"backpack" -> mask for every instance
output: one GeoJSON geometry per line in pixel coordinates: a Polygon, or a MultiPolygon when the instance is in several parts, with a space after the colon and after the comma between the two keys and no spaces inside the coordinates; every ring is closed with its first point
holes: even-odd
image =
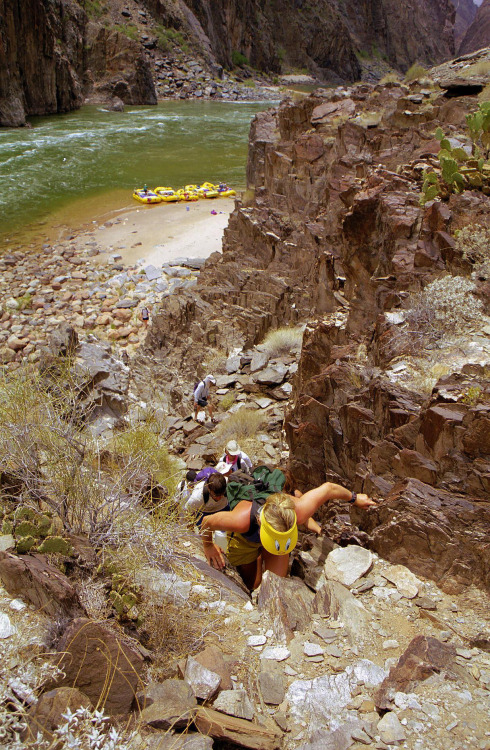
{"type": "Polygon", "coordinates": [[[193,388],[193,392],[194,394],[196,390],[199,385],[202,381],[196,381],[194,384],[193,388]]]}
{"type": "Polygon", "coordinates": [[[282,491],[285,484],[286,478],[283,472],[279,469],[271,469],[263,464],[255,468],[251,475],[241,471],[233,472],[228,479],[226,493],[231,511],[240,501],[245,500],[252,502],[255,500],[259,505],[263,505],[269,495],[282,491]]]}

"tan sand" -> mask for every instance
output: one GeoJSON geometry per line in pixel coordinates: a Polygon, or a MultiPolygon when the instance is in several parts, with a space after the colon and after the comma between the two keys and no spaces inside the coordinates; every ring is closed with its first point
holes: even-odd
{"type": "Polygon", "coordinates": [[[159,267],[165,262],[181,257],[192,258],[206,258],[214,252],[221,251],[223,233],[234,206],[234,198],[221,198],[216,200],[200,200],[194,203],[159,204],[152,206],[137,205],[117,213],[117,221],[108,222],[97,231],[97,240],[106,247],[108,252],[116,252],[122,256],[122,260],[125,265],[133,265],[140,259],[159,267]],[[213,209],[218,214],[212,215],[213,209]]]}

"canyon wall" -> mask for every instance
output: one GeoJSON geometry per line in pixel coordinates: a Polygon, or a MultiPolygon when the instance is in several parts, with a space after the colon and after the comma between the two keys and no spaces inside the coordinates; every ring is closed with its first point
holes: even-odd
{"type": "Polygon", "coordinates": [[[459,50],[459,54],[467,54],[484,47],[490,45],[490,0],[483,0],[482,5],[478,8],[475,19],[467,31],[461,43],[459,50]]]}
{"type": "Polygon", "coordinates": [[[116,95],[128,104],[156,103],[154,84],[140,44],[117,31],[89,21],[81,5],[73,0],[54,0],[48,3],[41,0],[0,0],[0,126],[17,126],[25,124],[26,116],[66,112],[80,107],[87,95],[100,85],[101,94],[106,100],[116,95]]]}
{"type": "Polygon", "coordinates": [[[82,82],[84,64],[84,34],[86,19],[85,14],[78,4],[69,0],[56,0],[48,4],[38,0],[0,0],[0,125],[20,125],[24,123],[26,114],[36,115],[70,111],[83,103],[82,82]]]}

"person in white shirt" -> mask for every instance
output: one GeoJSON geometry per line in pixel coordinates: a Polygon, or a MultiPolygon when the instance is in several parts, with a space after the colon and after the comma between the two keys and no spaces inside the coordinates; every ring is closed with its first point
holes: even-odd
{"type": "Polygon", "coordinates": [[[248,455],[243,451],[240,448],[238,444],[235,440],[231,440],[226,444],[225,453],[220,461],[232,466],[232,471],[240,470],[251,474],[252,466],[252,462],[248,455]]]}
{"type": "MultiPolygon", "coordinates": [[[[226,491],[227,481],[225,476],[220,471],[228,472],[229,466],[219,464],[216,468],[220,467],[217,472],[212,474],[204,481],[198,483],[194,488],[189,498],[185,504],[185,509],[196,514],[195,522],[199,529],[203,520],[207,516],[222,510],[229,510],[229,506],[226,491]]],[[[204,551],[209,564],[211,565],[216,556],[221,554],[211,532],[203,534],[204,551]]]]}
{"type": "Polygon", "coordinates": [[[216,379],[211,375],[207,375],[204,379],[198,383],[194,391],[194,418],[197,422],[198,408],[209,409],[209,413],[212,423],[216,421],[214,417],[214,407],[212,402],[210,399],[210,387],[216,385],[216,379]]]}

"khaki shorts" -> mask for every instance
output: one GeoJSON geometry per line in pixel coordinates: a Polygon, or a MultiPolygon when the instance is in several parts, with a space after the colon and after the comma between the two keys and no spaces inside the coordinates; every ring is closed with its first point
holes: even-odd
{"type": "Polygon", "coordinates": [[[260,543],[256,543],[250,542],[241,535],[234,532],[233,536],[228,533],[228,544],[227,557],[230,564],[234,566],[244,565],[253,562],[258,558],[262,548],[260,543]]]}

